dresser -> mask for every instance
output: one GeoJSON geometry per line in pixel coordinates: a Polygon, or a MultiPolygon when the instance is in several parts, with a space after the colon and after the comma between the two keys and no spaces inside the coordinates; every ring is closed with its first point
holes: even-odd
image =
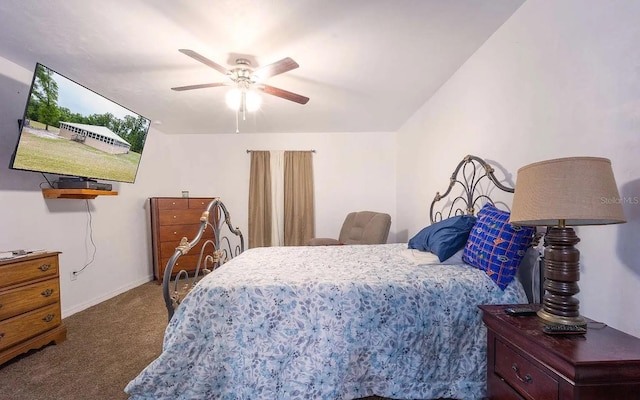
{"type": "Polygon", "coordinates": [[[640,339],[599,323],[588,320],[587,333],[583,335],[548,335],[542,332],[544,324],[537,316],[517,317],[507,315],[504,310],[510,306],[481,305],[483,320],[487,328],[487,376],[488,380],[487,395],[488,399],[571,400],[601,400],[608,399],[623,400],[640,399],[640,339]]]}
{"type": "Polygon", "coordinates": [[[58,252],[44,252],[0,261],[0,364],[30,350],[39,348],[52,342],[59,343],[66,339],[66,328],[62,323],[61,315],[58,252]]]}
{"type": "MultiPolygon", "coordinates": [[[[207,206],[214,198],[210,197],[189,198],[175,197],[150,197],[151,231],[154,275],[158,283],[162,283],[165,267],[183,237],[191,241],[196,235],[200,226],[200,218],[207,206]]],[[[189,272],[194,272],[198,261],[200,249],[206,240],[214,237],[212,229],[207,229],[203,237],[195,248],[190,250],[188,254],[181,256],[173,271],[185,270],[189,272]]]]}

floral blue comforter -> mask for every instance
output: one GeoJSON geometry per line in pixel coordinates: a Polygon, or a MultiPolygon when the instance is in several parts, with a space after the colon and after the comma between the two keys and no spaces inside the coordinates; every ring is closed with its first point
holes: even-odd
{"type": "Polygon", "coordinates": [[[377,395],[397,399],[421,399],[436,398],[479,399],[484,395],[486,380],[486,333],[477,304],[525,303],[526,299],[522,286],[514,280],[503,292],[481,271],[466,265],[418,265],[402,255],[407,244],[258,248],[248,250],[204,278],[191,292],[177,310],[166,330],[162,354],[142,371],[125,389],[132,399],[349,399],[377,395]]]}

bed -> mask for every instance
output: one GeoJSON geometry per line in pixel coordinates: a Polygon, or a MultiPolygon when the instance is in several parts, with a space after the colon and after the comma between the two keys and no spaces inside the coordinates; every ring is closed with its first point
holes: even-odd
{"type": "MultiPolygon", "coordinates": [[[[214,210],[214,226],[226,224],[241,244],[233,246],[228,238],[212,244],[214,255],[202,269],[211,272],[184,287],[186,295],[179,295],[181,285],[169,280],[164,289],[169,318],[161,354],[124,388],[132,399],[355,399],[374,395],[394,399],[480,399],[486,391],[486,330],[481,321],[480,304],[519,304],[533,300],[517,277],[501,287],[487,272],[461,261],[468,249],[459,250],[445,260],[430,252],[408,248],[407,243],[375,245],[278,247],[243,250],[244,243],[240,232],[230,224],[228,213],[217,199],[207,210],[214,210]],[[224,243],[229,250],[221,250],[224,243]]],[[[482,203],[493,203],[479,183],[488,180],[502,190],[513,191],[497,182],[491,167],[478,157],[468,155],[456,168],[445,195],[437,194],[431,206],[432,225],[477,212],[482,203]],[[444,208],[435,205],[444,200],[444,208]]],[[[530,267],[538,263],[524,257],[519,262],[521,275],[530,276],[530,267]]],[[[175,262],[172,256],[164,277],[180,277],[171,271],[175,262]]],[[[174,254],[175,259],[189,249],[187,240],[174,254]]]]}

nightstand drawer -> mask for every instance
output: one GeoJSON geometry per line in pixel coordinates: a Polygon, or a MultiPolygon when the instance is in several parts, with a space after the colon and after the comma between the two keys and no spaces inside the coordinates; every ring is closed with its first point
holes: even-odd
{"type": "Polygon", "coordinates": [[[531,398],[552,400],[558,398],[559,388],[558,382],[534,364],[523,357],[511,348],[499,340],[495,341],[495,364],[494,369],[495,373],[501,377],[511,386],[521,393],[530,396],[531,398]]]}
{"type": "Polygon", "coordinates": [[[527,400],[515,391],[516,390],[508,384],[501,378],[496,375],[493,383],[492,383],[490,392],[488,396],[484,400],[527,400]]]}

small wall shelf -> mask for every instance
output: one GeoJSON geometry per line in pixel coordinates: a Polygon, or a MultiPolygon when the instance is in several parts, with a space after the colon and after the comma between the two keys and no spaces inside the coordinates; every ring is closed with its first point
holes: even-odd
{"type": "Polygon", "coordinates": [[[42,189],[43,197],[47,199],[59,198],[70,199],[93,199],[99,196],[103,195],[107,195],[111,196],[118,195],[117,191],[94,190],[92,189],[42,189]]]}

